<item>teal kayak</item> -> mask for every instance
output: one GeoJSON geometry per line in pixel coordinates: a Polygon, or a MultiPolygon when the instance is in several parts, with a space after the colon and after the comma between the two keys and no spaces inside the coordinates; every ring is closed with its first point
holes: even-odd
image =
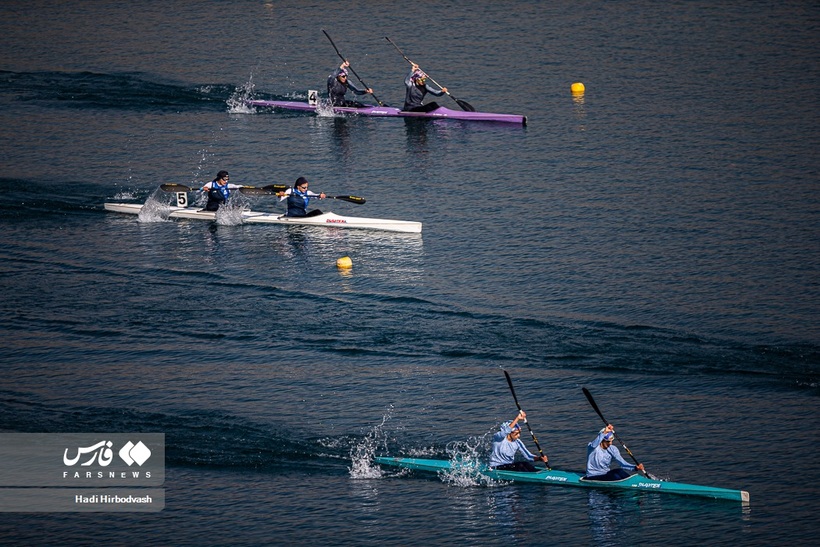
{"type": "MultiPolygon", "coordinates": [[[[749,504],[749,493],[745,491],[673,482],[653,480],[636,474],[620,481],[599,481],[585,480],[581,474],[566,471],[542,469],[536,472],[521,472],[494,470],[482,464],[467,461],[466,466],[480,474],[495,480],[534,483],[552,485],[615,490],[644,491],[703,497],[715,499],[738,501],[745,504],[749,504]]],[[[450,460],[380,457],[375,457],[375,463],[382,465],[432,472],[445,472],[454,469],[450,460]]]]}

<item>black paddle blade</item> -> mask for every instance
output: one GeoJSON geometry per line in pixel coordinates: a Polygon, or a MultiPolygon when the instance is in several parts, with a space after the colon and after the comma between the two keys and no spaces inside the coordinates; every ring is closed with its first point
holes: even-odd
{"type": "Polygon", "coordinates": [[[599,408],[591,394],[587,388],[583,387],[582,386],[582,390],[585,396],[592,407],[602,420],[604,423],[608,425],[608,423],[599,408]]]}
{"type": "Polygon", "coordinates": [[[262,188],[268,190],[278,192],[287,190],[288,186],[287,185],[277,184],[270,184],[272,185],[267,185],[262,188]]]}
{"type": "Polygon", "coordinates": [[[169,183],[171,184],[163,184],[159,186],[163,191],[172,192],[192,191],[192,188],[181,184],[169,183]]]}
{"type": "Polygon", "coordinates": [[[519,410],[520,412],[521,408],[516,395],[511,378],[509,374],[506,370],[502,369],[505,375],[509,388],[514,399],[515,403],[519,410]]]}
{"type": "Polygon", "coordinates": [[[456,102],[462,109],[463,110],[469,112],[474,112],[476,111],[474,107],[465,101],[460,99],[457,99],[453,97],[456,102]]]}
{"type": "Polygon", "coordinates": [[[366,199],[361,197],[353,196],[335,196],[331,198],[334,199],[345,201],[356,204],[362,204],[366,203],[366,199]]]}

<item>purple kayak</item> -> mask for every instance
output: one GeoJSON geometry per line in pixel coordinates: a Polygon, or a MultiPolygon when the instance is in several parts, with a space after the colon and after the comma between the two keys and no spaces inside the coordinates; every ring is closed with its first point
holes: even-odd
{"type": "MultiPolygon", "coordinates": [[[[527,117],[520,115],[452,110],[445,107],[440,107],[430,112],[415,112],[403,111],[398,108],[385,106],[373,106],[369,105],[360,108],[352,107],[332,107],[333,113],[351,114],[376,117],[395,117],[429,119],[448,119],[470,121],[498,122],[513,123],[526,125],[527,117]]],[[[301,111],[316,112],[319,106],[310,104],[306,102],[257,100],[249,100],[247,105],[257,107],[267,107],[301,111]]]]}

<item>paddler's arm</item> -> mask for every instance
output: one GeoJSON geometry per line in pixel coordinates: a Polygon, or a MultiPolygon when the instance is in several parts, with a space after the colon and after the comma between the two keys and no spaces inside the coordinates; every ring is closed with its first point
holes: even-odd
{"type": "Polygon", "coordinates": [[[359,88],[354,84],[352,82],[348,81],[347,85],[349,89],[357,95],[364,95],[369,93],[372,94],[372,89],[368,88],[365,90],[359,88]]]}
{"type": "Polygon", "coordinates": [[[513,429],[517,424],[520,420],[522,420],[526,421],[526,413],[522,410],[520,410],[518,414],[515,418],[510,424],[510,428],[513,429]]]}
{"type": "MultiPolygon", "coordinates": [[[[620,464],[624,468],[628,470],[638,470],[645,473],[644,467],[642,463],[635,465],[626,462],[620,454],[620,451],[612,443],[609,448],[615,450],[610,452],[620,464]]],[[[614,427],[612,424],[608,424],[605,428],[603,428],[596,439],[597,443],[599,443],[604,435],[611,432],[614,436],[614,427]]]]}
{"type": "MultiPolygon", "coordinates": [[[[548,459],[547,455],[537,456],[531,453],[519,439],[522,448],[524,453],[530,458],[534,461],[538,460],[544,462],[542,463],[548,464],[548,459]]],[[[520,419],[526,421],[526,413],[521,409],[519,413],[516,417],[511,423],[511,427],[515,427],[520,419]]]]}
{"type": "Polygon", "coordinates": [[[628,471],[631,471],[637,469],[641,471],[645,471],[644,470],[643,464],[639,464],[635,465],[628,462],[622,457],[619,450],[613,445],[608,446],[610,447],[607,450],[620,465],[623,468],[628,471]]]}

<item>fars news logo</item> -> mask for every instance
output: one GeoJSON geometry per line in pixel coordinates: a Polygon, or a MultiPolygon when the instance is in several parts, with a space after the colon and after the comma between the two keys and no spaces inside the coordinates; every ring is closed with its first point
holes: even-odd
{"type": "MultiPolygon", "coordinates": [[[[63,455],[63,464],[68,467],[89,467],[93,466],[108,467],[114,460],[114,443],[109,440],[103,440],[91,445],[65,448],[63,455]]],[[[152,451],[140,440],[135,444],[129,440],[116,452],[120,459],[129,467],[133,466],[140,467],[152,457],[152,451]]],[[[82,471],[77,470],[73,471],[63,471],[63,478],[89,479],[96,478],[106,478],[139,479],[141,475],[147,479],[151,479],[151,471],[142,472],[138,471],[129,472],[112,470],[108,471],[99,470],[95,472],[88,470],[82,471]]]]}
{"type": "MultiPolygon", "coordinates": [[[[113,461],[113,452],[111,448],[114,442],[105,440],[87,447],[78,447],[76,450],[76,457],[69,458],[69,448],[66,448],[64,452],[63,461],[66,466],[73,466],[77,464],[84,455],[91,454],[91,457],[80,465],[85,466],[94,465],[95,459],[100,466],[107,467],[113,461]]],[[[151,456],[151,451],[141,440],[135,445],[129,440],[119,451],[119,456],[129,467],[135,463],[141,467],[151,456]]]]}

